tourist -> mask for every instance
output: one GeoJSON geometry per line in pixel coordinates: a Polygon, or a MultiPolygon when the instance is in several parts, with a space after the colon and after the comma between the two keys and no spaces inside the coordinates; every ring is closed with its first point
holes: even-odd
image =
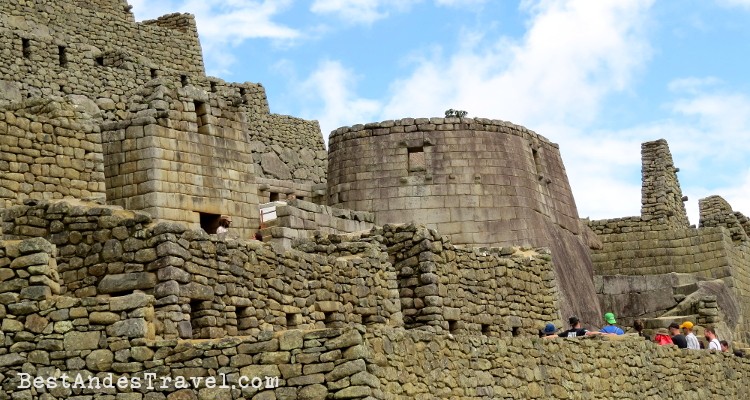
{"type": "Polygon", "coordinates": [[[643,321],[644,320],[638,319],[636,320],[635,320],[633,324],[633,328],[638,334],[640,336],[650,341],[651,337],[643,332],[645,325],[643,321]]]}
{"type": "Polygon", "coordinates": [[[671,335],[672,342],[680,348],[683,349],[688,348],[688,344],[685,336],[680,333],[680,329],[678,323],[672,322],[668,328],[671,335]]]}
{"type": "Polygon", "coordinates": [[[619,335],[623,335],[624,333],[623,329],[615,325],[616,321],[614,313],[609,312],[604,315],[604,319],[607,323],[607,325],[603,327],[600,331],[601,333],[608,334],[619,335]]]}
{"type": "Polygon", "coordinates": [[[555,325],[551,323],[547,323],[544,329],[540,330],[539,334],[540,338],[548,337],[551,336],[555,337],[557,329],[555,325]]]}
{"type": "Polygon", "coordinates": [[[231,223],[232,222],[231,217],[225,216],[221,216],[220,220],[219,221],[219,226],[216,231],[217,234],[224,234],[228,232],[228,229],[231,223]]]}
{"type": "Polygon", "coordinates": [[[679,327],[682,329],[687,341],[687,348],[690,349],[696,350],[700,349],[700,344],[697,338],[693,332],[693,323],[689,321],[684,321],[679,327]]]}
{"type": "Polygon", "coordinates": [[[727,341],[726,340],[722,340],[720,341],[721,351],[724,352],[729,352],[729,346],[727,341]]]}
{"type": "Polygon", "coordinates": [[[665,328],[659,328],[656,332],[654,339],[654,342],[658,344],[659,345],[670,345],[674,344],[668,330],[665,328]]]}
{"type": "Polygon", "coordinates": [[[704,334],[707,340],[709,341],[708,350],[714,350],[721,351],[721,344],[715,333],[715,328],[712,326],[706,326],[705,329],[704,334]]]}
{"type": "Polygon", "coordinates": [[[569,319],[569,323],[571,328],[565,331],[558,334],[559,337],[565,337],[570,338],[589,335],[593,335],[600,334],[600,332],[595,332],[589,331],[583,328],[580,321],[578,317],[572,315],[569,319]]]}

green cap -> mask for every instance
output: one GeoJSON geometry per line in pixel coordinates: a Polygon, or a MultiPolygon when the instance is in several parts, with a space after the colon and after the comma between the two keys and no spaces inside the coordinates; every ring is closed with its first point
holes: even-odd
{"type": "Polygon", "coordinates": [[[604,313],[604,318],[607,323],[612,324],[616,324],[616,321],[615,316],[613,313],[609,312],[605,314],[604,313]]]}

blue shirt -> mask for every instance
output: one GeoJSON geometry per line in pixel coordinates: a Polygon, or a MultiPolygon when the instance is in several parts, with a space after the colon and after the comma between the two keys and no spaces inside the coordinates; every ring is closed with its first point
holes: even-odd
{"type": "Polygon", "coordinates": [[[624,333],[624,331],[620,328],[614,325],[607,325],[600,330],[600,332],[605,333],[621,335],[625,334],[624,333]]]}

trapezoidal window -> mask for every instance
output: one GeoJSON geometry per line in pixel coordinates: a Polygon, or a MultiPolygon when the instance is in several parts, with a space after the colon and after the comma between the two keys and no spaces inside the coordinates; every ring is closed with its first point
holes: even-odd
{"type": "Polygon", "coordinates": [[[201,101],[194,101],[194,105],[196,116],[196,123],[197,121],[199,131],[206,123],[205,119],[208,112],[207,109],[206,103],[201,101]]]}
{"type": "Polygon", "coordinates": [[[269,201],[272,202],[279,201],[279,197],[280,197],[278,192],[270,192],[269,197],[269,201]]]}
{"type": "Polygon", "coordinates": [[[201,227],[206,233],[211,234],[215,234],[217,230],[220,225],[220,221],[221,215],[219,214],[204,213],[200,212],[200,223],[201,227]]]}
{"type": "Polygon", "coordinates": [[[188,75],[181,75],[181,85],[184,87],[188,85],[189,84],[189,80],[187,76],[188,75]]]}
{"type": "Polygon", "coordinates": [[[152,79],[154,79],[158,77],[158,73],[157,69],[153,68],[150,68],[150,75],[152,79]]]}
{"type": "Polygon", "coordinates": [[[30,39],[22,39],[22,54],[24,58],[29,59],[31,56],[31,44],[30,39]]]}
{"type": "Polygon", "coordinates": [[[63,67],[66,67],[68,63],[67,56],[67,50],[65,46],[58,46],[58,51],[59,65],[63,67]]]}
{"type": "Polygon", "coordinates": [[[98,56],[100,57],[96,57],[95,60],[96,64],[100,66],[104,66],[104,57],[102,56],[98,56]]]}
{"type": "Polygon", "coordinates": [[[424,148],[420,146],[421,147],[408,147],[408,170],[410,173],[417,172],[422,172],[426,170],[426,162],[425,157],[424,148]]]}

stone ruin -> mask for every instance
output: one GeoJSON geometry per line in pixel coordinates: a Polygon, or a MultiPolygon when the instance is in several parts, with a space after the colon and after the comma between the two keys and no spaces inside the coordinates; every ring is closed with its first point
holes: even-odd
{"type": "Polygon", "coordinates": [[[523,127],[499,120],[460,117],[402,119],[340,128],[331,133],[327,151],[317,122],[270,113],[262,84],[228,83],[205,74],[195,21],[191,14],[172,14],[138,23],[123,0],[27,0],[0,4],[0,223],[0,399],[145,400],[211,399],[656,398],[748,397],[749,360],[725,354],[688,352],[657,346],[632,336],[552,341],[535,338],[548,321],[561,328],[569,315],[578,314],[589,328],[600,328],[602,311],[615,311],[624,326],[641,317],[654,329],[682,319],[713,325],[738,348],[749,342],[748,219],[717,196],[702,199],[699,228],[689,226],[672,158],[665,141],[644,143],[642,216],[596,221],[580,219],[557,144],[523,127]],[[60,384],[64,377],[99,383],[98,387],[60,384]],[[229,233],[216,233],[220,220],[232,218],[229,233]],[[126,380],[126,385],[107,385],[107,380],[126,380]]]}

